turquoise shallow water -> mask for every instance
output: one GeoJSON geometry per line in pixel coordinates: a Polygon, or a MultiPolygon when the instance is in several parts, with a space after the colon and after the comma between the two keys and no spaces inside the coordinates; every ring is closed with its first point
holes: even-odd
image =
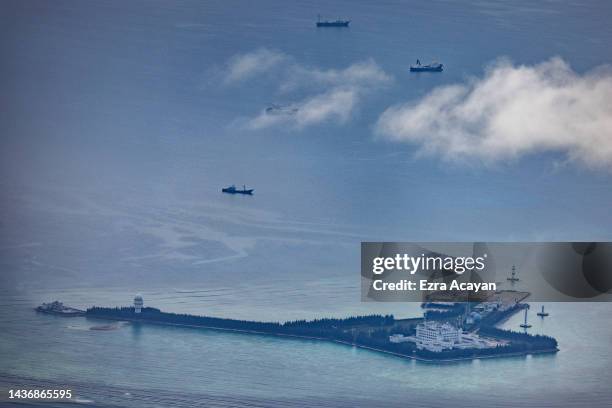
{"type": "MultiPolygon", "coordinates": [[[[264,405],[282,404],[317,405],[404,405],[406,401],[415,401],[417,406],[464,405],[476,404],[483,405],[570,406],[609,406],[610,359],[608,351],[612,330],[606,323],[612,311],[608,304],[546,304],[551,316],[545,319],[532,319],[532,332],[553,335],[558,339],[560,350],[556,355],[533,356],[435,365],[410,361],[344,346],[313,341],[278,339],[272,337],[222,333],[213,331],[145,325],[125,325],[116,330],[100,332],[88,329],[103,322],[82,318],[65,318],[36,314],[30,308],[40,300],[50,298],[50,294],[38,292],[27,296],[3,296],[1,322],[3,330],[0,359],[4,362],[1,375],[4,388],[11,384],[65,384],[75,388],[78,398],[102,404],[116,403],[125,407],[151,403],[186,405],[208,401],[231,405],[232,401],[255,401],[264,405]]],[[[149,305],[163,305],[164,310],[214,314],[221,310],[172,291],[144,293],[149,305]]],[[[239,312],[245,308],[234,300],[232,291],[209,289],[209,296],[234,305],[224,307],[225,315],[254,316],[269,320],[284,313],[270,309],[265,296],[251,298],[249,314],[239,312]]],[[[81,307],[85,298],[108,304],[126,304],[116,291],[96,290],[86,291],[54,291],[54,295],[81,307]]],[[[317,295],[309,297],[311,306],[294,304],[295,292],[274,293],[276,307],[291,317],[293,308],[299,308],[302,316],[317,316],[317,295]]],[[[339,296],[329,314],[345,315],[354,310],[351,304],[339,296]]],[[[416,314],[419,308],[416,304],[396,304],[393,308],[399,313],[416,314]]],[[[504,324],[505,328],[517,329],[522,316],[517,315],[504,324]]]]}
{"type": "MultiPolygon", "coordinates": [[[[377,2],[260,1],[256,7],[226,0],[201,2],[4,2],[1,14],[0,75],[5,109],[1,109],[0,189],[0,385],[71,385],[83,404],[106,406],[290,406],[608,406],[612,403],[611,380],[612,307],[607,304],[549,304],[550,318],[534,321],[533,331],[556,336],[561,347],[557,355],[478,361],[439,366],[423,364],[332,344],[153,326],[126,326],[106,332],[88,330],[100,322],[36,315],[32,307],[55,298],[75,306],[128,304],[136,292],[143,294],[146,304],[170,311],[259,320],[280,320],[388,312],[400,317],[417,315],[418,305],[359,303],[359,243],[364,240],[442,241],[545,240],[611,240],[610,173],[563,165],[556,153],[540,154],[493,166],[463,165],[415,156],[415,146],[390,144],[377,138],[372,127],[381,113],[392,104],[414,101],[441,84],[463,83],[483,74],[486,66],[501,56],[529,65],[560,55],[578,74],[610,62],[611,12],[609,1],[377,2]],[[222,85],[219,76],[233,57],[263,48],[277,52],[292,64],[314,70],[342,70],[358,62],[373,60],[392,80],[387,87],[366,94],[348,119],[299,128],[286,127],[246,130],[238,125],[272,103],[298,101],[326,91],[303,86],[290,92],[282,91],[274,74],[236,85],[222,85]],[[416,56],[425,61],[438,57],[448,69],[438,76],[410,76],[406,69],[416,56]],[[317,13],[352,19],[349,30],[315,30],[314,21],[317,13]],[[245,183],[256,189],[254,197],[221,196],[220,187],[245,183]]],[[[504,326],[518,327],[518,315],[504,326]]]]}

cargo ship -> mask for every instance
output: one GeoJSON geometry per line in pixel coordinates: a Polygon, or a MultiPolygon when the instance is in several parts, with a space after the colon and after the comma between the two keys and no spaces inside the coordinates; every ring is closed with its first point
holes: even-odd
{"type": "Polygon", "coordinates": [[[231,194],[237,194],[252,195],[254,190],[255,189],[247,189],[243,184],[243,189],[241,190],[238,189],[234,186],[236,185],[232,185],[226,188],[222,188],[222,192],[224,193],[231,194]]]}
{"type": "Polygon", "coordinates": [[[416,64],[410,66],[410,72],[442,72],[443,70],[443,64],[439,63],[433,62],[430,64],[422,65],[418,59],[416,64]]]}
{"type": "Polygon", "coordinates": [[[321,20],[321,16],[319,14],[316,24],[317,27],[348,27],[350,22],[350,20],[344,20],[338,19],[334,21],[321,20]]]}

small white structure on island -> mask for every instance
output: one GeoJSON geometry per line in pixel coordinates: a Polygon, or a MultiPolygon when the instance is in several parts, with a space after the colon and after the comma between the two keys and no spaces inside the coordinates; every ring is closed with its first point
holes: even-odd
{"type": "Polygon", "coordinates": [[[134,299],[134,309],[135,313],[141,313],[141,311],[144,305],[143,297],[141,295],[137,295],[134,299]]]}
{"type": "Polygon", "coordinates": [[[405,336],[402,334],[393,334],[389,336],[389,341],[392,343],[412,342],[414,342],[415,341],[413,336],[405,336]]]}

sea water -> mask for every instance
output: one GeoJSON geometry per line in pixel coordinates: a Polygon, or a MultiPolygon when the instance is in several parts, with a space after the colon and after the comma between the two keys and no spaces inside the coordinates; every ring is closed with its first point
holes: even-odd
{"type": "MultiPolygon", "coordinates": [[[[610,62],[610,5],[606,2],[449,2],[299,2],[263,1],[247,6],[237,1],[177,2],[4,2],[1,51],[4,108],[2,112],[1,233],[0,377],[3,390],[14,386],[71,387],[82,403],[123,406],[341,405],[557,406],[610,406],[612,308],[607,304],[546,304],[550,317],[532,320],[532,332],[555,336],[561,350],[555,355],[484,360],[446,365],[423,364],[335,344],[155,326],[126,325],[107,331],[88,330],[101,322],[36,314],[32,307],[55,298],[73,306],[129,305],[137,292],[143,295],[146,305],[169,311],[259,320],[283,320],[375,313],[416,316],[420,305],[359,303],[359,243],[364,240],[479,240],[611,240],[609,173],[560,164],[564,159],[548,153],[496,165],[460,164],[417,154],[415,146],[385,142],[375,135],[375,121],[388,106],[416,101],[438,86],[466,82],[482,76],[491,63],[501,57],[529,66],[559,55],[579,74],[610,62]],[[326,91],[303,84],[291,91],[282,90],[274,73],[225,84],[223,75],[233,58],[262,48],[281,56],[284,70],[341,70],[360,62],[374,61],[391,79],[384,87],[366,92],[348,118],[309,125],[247,129],[243,124],[273,103],[296,103],[326,91]],[[410,75],[407,67],[416,60],[438,59],[446,66],[442,74],[410,75]],[[316,14],[352,19],[349,29],[316,29],[316,14]],[[253,197],[221,195],[220,188],[234,183],[256,189],[253,197]]],[[[518,330],[520,314],[503,325],[518,330]]]]}

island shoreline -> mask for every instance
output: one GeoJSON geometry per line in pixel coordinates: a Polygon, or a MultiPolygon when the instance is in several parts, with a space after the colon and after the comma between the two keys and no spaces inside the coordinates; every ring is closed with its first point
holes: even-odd
{"type": "MultiPolygon", "coordinates": [[[[475,355],[467,357],[441,358],[430,359],[415,355],[404,354],[382,349],[341,340],[310,336],[282,333],[269,333],[261,331],[241,329],[225,328],[210,326],[165,322],[139,318],[116,318],[108,315],[90,316],[85,315],[89,319],[93,319],[111,321],[128,321],[132,323],[138,323],[194,329],[201,329],[222,332],[229,332],[241,334],[291,338],[295,339],[319,341],[329,343],[333,343],[353,347],[384,354],[425,363],[450,363],[461,362],[484,359],[489,359],[505,357],[519,357],[531,355],[548,354],[553,354],[559,351],[559,348],[540,350],[533,350],[521,352],[512,352],[489,355],[475,355]]],[[[508,316],[504,320],[510,317],[508,316]]]]}

